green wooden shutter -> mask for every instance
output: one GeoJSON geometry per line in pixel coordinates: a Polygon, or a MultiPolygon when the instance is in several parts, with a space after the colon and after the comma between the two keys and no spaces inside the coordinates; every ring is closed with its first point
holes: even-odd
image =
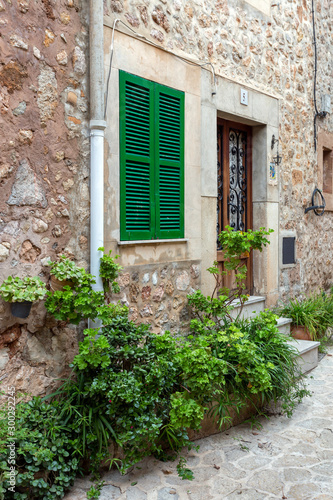
{"type": "Polygon", "coordinates": [[[180,238],[184,237],[184,93],[156,84],[155,91],[155,107],[157,111],[157,146],[155,156],[155,166],[157,174],[155,183],[156,209],[156,236],[159,238],[180,238]]]}
{"type": "Polygon", "coordinates": [[[154,145],[153,141],[154,129],[154,83],[120,71],[119,75],[120,95],[120,221],[121,226],[120,231],[121,240],[153,239],[154,235],[155,220],[154,197],[154,145]]]}
{"type": "Polygon", "coordinates": [[[120,99],[120,240],[139,240],[159,238],[180,238],[184,236],[184,97],[183,93],[124,72],[119,72],[120,99]]]}

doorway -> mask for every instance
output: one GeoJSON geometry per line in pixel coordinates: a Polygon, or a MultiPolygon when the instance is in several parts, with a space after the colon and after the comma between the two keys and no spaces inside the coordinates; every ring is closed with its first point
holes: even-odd
{"type": "MultiPolygon", "coordinates": [[[[232,227],[234,231],[246,231],[252,227],[252,130],[250,126],[225,120],[218,118],[217,125],[217,261],[221,270],[224,270],[225,259],[218,238],[218,234],[228,225],[232,227]]],[[[252,294],[253,288],[253,275],[252,254],[248,256],[243,256],[242,261],[247,267],[246,289],[244,293],[252,294]]],[[[224,276],[222,285],[232,290],[234,289],[234,276],[231,274],[224,276]]]]}

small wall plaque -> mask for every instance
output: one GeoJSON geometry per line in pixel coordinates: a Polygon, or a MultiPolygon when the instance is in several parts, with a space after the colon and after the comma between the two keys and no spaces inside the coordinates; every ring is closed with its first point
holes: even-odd
{"type": "Polygon", "coordinates": [[[246,105],[247,107],[248,103],[248,91],[244,89],[241,89],[241,101],[240,99],[241,104],[246,105]]]}
{"type": "Polygon", "coordinates": [[[269,184],[276,185],[277,183],[277,169],[276,165],[274,161],[271,161],[269,167],[269,184]]]}

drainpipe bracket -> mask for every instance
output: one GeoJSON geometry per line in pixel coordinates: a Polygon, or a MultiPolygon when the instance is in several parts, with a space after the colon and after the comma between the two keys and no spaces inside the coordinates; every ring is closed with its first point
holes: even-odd
{"type": "Polygon", "coordinates": [[[90,129],[95,129],[104,130],[106,128],[107,124],[105,120],[90,120],[90,129]]]}

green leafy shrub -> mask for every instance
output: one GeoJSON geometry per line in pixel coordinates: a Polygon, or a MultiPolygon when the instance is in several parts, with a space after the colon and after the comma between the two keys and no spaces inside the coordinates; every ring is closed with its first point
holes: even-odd
{"type": "Polygon", "coordinates": [[[264,312],[256,319],[231,324],[223,330],[218,329],[207,334],[176,338],[168,333],[158,336],[149,332],[147,324],[136,325],[128,319],[125,313],[114,316],[108,325],[103,327],[98,336],[96,330],[90,329],[84,332],[85,338],[72,365],[77,378],[66,382],[57,394],[63,402],[62,417],[77,436],[82,454],[90,461],[92,469],[97,470],[99,462],[109,458],[109,441],[114,441],[122,450],[123,458],[118,460],[122,472],[148,454],[163,456],[166,444],[177,454],[183,446],[193,447],[188,436],[188,429],[199,429],[206,412],[218,418],[220,425],[231,420],[232,409],[238,411],[246,404],[258,405],[282,398],[286,414],[291,415],[294,405],[307,394],[298,376],[295,351],[276,327],[276,316],[269,312],[264,312]]]}
{"type": "MultiPolygon", "coordinates": [[[[5,491],[5,500],[50,500],[61,499],[72,484],[79,469],[79,452],[76,438],[72,436],[64,421],[59,418],[59,409],[62,404],[55,401],[49,404],[45,403],[38,397],[34,397],[28,402],[19,402],[16,406],[15,437],[8,436],[7,427],[3,424],[0,428],[0,466],[3,473],[3,480],[2,487],[5,491]],[[15,441],[15,468],[17,472],[15,492],[9,489],[11,487],[8,477],[8,473],[10,465],[10,444],[15,441]]],[[[6,405],[3,405],[0,411],[0,420],[5,423],[7,416],[6,405]]]]}
{"type": "Polygon", "coordinates": [[[83,319],[95,319],[98,314],[98,308],[104,304],[104,297],[103,292],[94,291],[91,286],[91,284],[81,284],[73,287],[65,286],[63,290],[52,292],[47,292],[47,298],[45,304],[46,309],[58,320],[63,321],[67,321],[73,324],[78,324],[83,319]]]}
{"type": "MultiPolygon", "coordinates": [[[[110,317],[115,314],[114,309],[105,303],[106,293],[110,292],[119,293],[119,286],[116,280],[122,267],[114,262],[110,252],[101,258],[100,275],[103,281],[104,293],[93,289],[93,286],[96,282],[95,277],[88,273],[83,268],[79,268],[75,263],[64,256],[60,256],[59,261],[50,263],[51,273],[57,278],[62,281],[71,281],[73,286],[64,286],[63,290],[51,291],[47,293],[47,299],[45,303],[46,308],[57,320],[68,321],[74,324],[78,324],[82,319],[101,319],[104,324],[108,323],[110,317]]],[[[99,250],[104,251],[103,246],[99,250]]],[[[121,306],[117,310],[122,311],[121,306]]]]}
{"type": "Polygon", "coordinates": [[[74,285],[71,287],[67,285],[61,290],[47,292],[47,298],[45,304],[46,309],[58,320],[63,321],[68,321],[74,324],[78,324],[83,319],[95,319],[98,315],[98,308],[104,305],[104,297],[103,292],[93,291],[93,286],[96,282],[95,277],[88,273],[83,268],[79,268],[76,264],[63,256],[60,256],[60,260],[51,264],[51,273],[61,281],[71,280],[74,285]]]}
{"type": "MultiPolygon", "coordinates": [[[[281,400],[284,413],[290,418],[296,405],[306,396],[311,394],[306,390],[303,379],[300,375],[299,368],[297,361],[297,353],[293,346],[288,343],[288,337],[280,332],[277,326],[277,317],[272,311],[266,310],[254,318],[238,321],[238,326],[256,347],[256,351],[255,362],[258,368],[252,371],[256,374],[260,373],[260,363],[263,369],[261,377],[262,379],[266,378],[268,382],[266,386],[258,387],[260,396],[263,403],[268,403],[272,401],[276,403],[281,400]]],[[[251,371],[251,360],[248,360],[251,371]]],[[[252,381],[249,376],[249,381],[252,386],[252,381]]]]}
{"type": "Polygon", "coordinates": [[[86,272],[84,268],[79,268],[75,263],[75,262],[69,259],[64,255],[60,255],[58,261],[52,262],[50,264],[50,274],[54,276],[61,281],[72,281],[74,284],[87,285],[95,283],[94,277],[86,272]]]}
{"type": "Polygon", "coordinates": [[[13,278],[12,276],[9,276],[2,284],[0,288],[0,294],[3,299],[7,302],[22,302],[27,301],[34,302],[38,300],[43,299],[47,291],[46,286],[39,277],[31,277],[27,276],[22,279],[18,277],[13,278]]]}
{"type": "Polygon", "coordinates": [[[104,246],[97,249],[103,252],[103,256],[100,260],[100,276],[103,280],[104,292],[119,293],[120,289],[118,284],[116,280],[118,276],[120,271],[122,270],[122,266],[121,266],[114,261],[120,256],[117,255],[113,258],[111,255],[112,251],[110,250],[108,254],[104,254],[104,246]]]}
{"type": "Polygon", "coordinates": [[[271,229],[266,230],[263,226],[258,230],[254,231],[250,229],[246,232],[240,231],[236,231],[227,225],[224,231],[219,234],[219,239],[226,261],[224,262],[225,270],[220,273],[216,272],[215,268],[210,268],[210,272],[212,272],[216,279],[217,287],[221,285],[221,280],[217,278],[219,273],[222,276],[234,271],[235,283],[236,287],[231,294],[229,289],[223,288],[222,295],[228,295],[230,300],[238,299],[242,306],[243,302],[247,300],[247,295],[244,295],[245,283],[247,268],[242,262],[242,257],[248,257],[252,251],[257,250],[261,251],[270,242],[266,237],[275,230],[271,229]]]}
{"type": "Polygon", "coordinates": [[[235,231],[228,225],[226,229],[220,233],[219,238],[222,250],[226,259],[224,263],[225,270],[221,271],[216,261],[208,270],[213,276],[215,280],[215,287],[211,295],[206,297],[199,290],[188,296],[188,301],[191,308],[194,318],[191,324],[191,330],[201,334],[207,333],[219,327],[223,327],[234,320],[231,313],[235,306],[235,300],[239,301],[239,308],[238,317],[240,316],[244,305],[248,299],[248,295],[244,293],[247,270],[247,266],[241,263],[244,256],[248,257],[253,250],[257,250],[261,251],[270,241],[265,237],[274,231],[272,229],[266,230],[263,227],[256,231],[248,230],[247,232],[235,231]],[[234,273],[235,283],[236,288],[231,290],[223,285],[223,277],[232,272],[234,273]]]}

